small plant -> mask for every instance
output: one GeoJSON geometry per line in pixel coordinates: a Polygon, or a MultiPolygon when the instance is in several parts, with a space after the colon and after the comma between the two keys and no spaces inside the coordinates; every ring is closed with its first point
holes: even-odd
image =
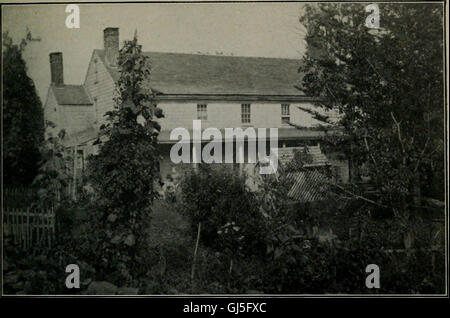
{"type": "MultiPolygon", "coordinates": [[[[40,167],[37,175],[33,182],[34,187],[39,188],[38,195],[40,199],[39,204],[45,207],[49,207],[53,205],[57,207],[60,203],[68,198],[66,191],[72,179],[73,173],[73,158],[70,152],[66,149],[62,143],[65,137],[65,131],[61,130],[55,137],[52,132],[49,132],[40,147],[41,157],[40,167]]],[[[47,127],[55,128],[54,124],[50,122],[47,122],[47,127]]]]}
{"type": "Polygon", "coordinates": [[[226,255],[229,257],[230,261],[229,274],[231,275],[233,268],[233,260],[237,259],[242,256],[242,254],[244,247],[243,242],[245,237],[242,232],[240,227],[234,222],[228,222],[219,229],[217,233],[219,234],[220,245],[223,249],[226,255]]]}

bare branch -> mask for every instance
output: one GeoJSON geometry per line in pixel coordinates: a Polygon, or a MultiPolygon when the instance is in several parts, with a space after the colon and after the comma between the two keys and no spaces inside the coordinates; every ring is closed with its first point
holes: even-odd
{"type": "Polygon", "coordinates": [[[403,154],[404,152],[405,154],[405,150],[403,142],[401,135],[400,122],[397,121],[392,111],[390,113],[393,120],[397,128],[398,136],[398,138],[400,142],[403,154]]]}
{"type": "Polygon", "coordinates": [[[334,183],[329,183],[331,184],[339,189],[352,196],[355,198],[357,198],[365,201],[372,204],[382,207],[387,208],[391,208],[387,206],[359,195],[349,191],[343,187],[339,185],[334,183]]]}
{"type": "Polygon", "coordinates": [[[414,172],[416,172],[419,166],[420,162],[422,159],[429,142],[430,138],[428,137],[424,146],[418,160],[414,169],[414,172]]]}

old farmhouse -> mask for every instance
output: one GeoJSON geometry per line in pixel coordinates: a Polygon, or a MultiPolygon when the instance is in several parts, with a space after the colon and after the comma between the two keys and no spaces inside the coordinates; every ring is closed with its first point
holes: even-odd
{"type": "MultiPolygon", "coordinates": [[[[297,107],[313,108],[314,99],[305,95],[295,87],[301,76],[298,72],[301,61],[293,59],[171,53],[145,52],[149,57],[152,65],[150,82],[152,89],[158,91],[158,106],[163,110],[165,117],[160,120],[162,130],[158,138],[163,159],[160,164],[163,179],[177,167],[169,158],[170,148],[176,141],[170,140],[170,131],[179,126],[192,131],[193,119],[201,119],[202,128],[213,127],[220,129],[232,127],[278,128],[278,134],[281,163],[292,157],[292,147],[310,145],[316,165],[333,165],[339,181],[346,182],[349,177],[348,163],[330,155],[324,156],[320,149],[319,139],[324,133],[318,130],[310,129],[300,130],[291,126],[288,121],[300,126],[312,128],[319,123],[308,113],[297,107]]],[[[97,138],[99,128],[105,121],[104,113],[114,108],[113,95],[116,82],[120,75],[117,65],[117,59],[119,51],[119,28],[106,28],[103,34],[104,44],[103,49],[93,50],[84,82],[79,85],[65,85],[63,73],[63,55],[59,52],[50,54],[51,83],[45,105],[45,118],[56,125],[56,130],[65,129],[68,137],[65,141],[66,146],[73,150],[77,158],[77,167],[81,172],[84,168],[86,157],[97,150],[93,143],[97,138]]],[[[236,151],[245,151],[245,147],[236,151]]]]}

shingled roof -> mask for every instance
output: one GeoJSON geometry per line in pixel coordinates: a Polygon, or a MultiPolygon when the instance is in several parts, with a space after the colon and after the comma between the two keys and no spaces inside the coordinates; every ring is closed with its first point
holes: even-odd
{"type": "MultiPolygon", "coordinates": [[[[280,95],[305,96],[302,92],[294,87],[300,80],[299,68],[301,64],[300,60],[279,58],[246,57],[176,53],[143,52],[149,57],[152,67],[150,79],[152,88],[164,94],[211,94],[216,95],[220,94],[227,95],[280,95]]],[[[104,63],[115,81],[119,80],[120,74],[117,68],[111,67],[104,63]]],[[[105,62],[105,50],[95,50],[100,59],[105,62]]]]}
{"type": "Polygon", "coordinates": [[[55,85],[51,85],[52,89],[56,99],[59,105],[93,105],[89,98],[85,90],[83,85],[60,85],[62,86],[55,85]]]}

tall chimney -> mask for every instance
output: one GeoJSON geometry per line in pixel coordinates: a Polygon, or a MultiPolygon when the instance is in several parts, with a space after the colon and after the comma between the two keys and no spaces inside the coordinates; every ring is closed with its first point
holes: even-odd
{"type": "Polygon", "coordinates": [[[51,83],[55,85],[64,85],[63,66],[63,56],[61,52],[54,52],[49,54],[50,65],[51,73],[51,83]]]}
{"type": "Polygon", "coordinates": [[[109,27],[104,29],[104,48],[105,52],[106,60],[109,66],[117,66],[117,61],[119,53],[119,28],[115,28],[109,27]]]}

